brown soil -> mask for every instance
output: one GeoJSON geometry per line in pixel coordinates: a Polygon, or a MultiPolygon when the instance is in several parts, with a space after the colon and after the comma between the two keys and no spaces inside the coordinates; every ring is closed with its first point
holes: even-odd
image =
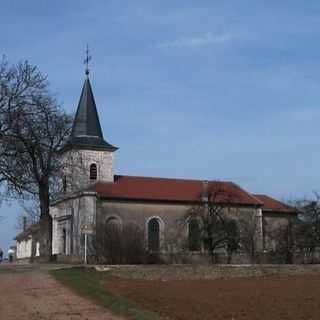
{"type": "Polygon", "coordinates": [[[120,318],[112,315],[107,311],[82,298],[77,296],[50,277],[47,272],[36,270],[38,271],[17,272],[12,267],[12,271],[0,272],[0,319],[3,320],[93,320],[120,320],[120,318]]]}
{"type": "Polygon", "coordinates": [[[162,316],[177,320],[216,320],[221,319],[235,320],[250,319],[265,320],[293,320],[297,319],[314,320],[320,319],[320,276],[308,275],[284,276],[263,278],[216,280],[174,280],[170,281],[150,280],[135,280],[113,279],[106,282],[107,288],[113,292],[127,297],[148,309],[158,312],[162,316]]]}

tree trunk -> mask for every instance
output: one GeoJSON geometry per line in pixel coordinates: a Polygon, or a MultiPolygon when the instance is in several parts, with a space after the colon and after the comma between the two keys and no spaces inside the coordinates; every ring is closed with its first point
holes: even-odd
{"type": "Polygon", "coordinates": [[[254,239],[251,239],[250,248],[251,246],[250,250],[251,248],[250,253],[250,260],[251,264],[255,264],[256,262],[256,256],[255,243],[254,239]]]}
{"type": "Polygon", "coordinates": [[[213,241],[211,237],[209,238],[210,240],[208,242],[208,249],[210,257],[211,264],[215,264],[216,261],[215,256],[215,246],[213,245],[213,241]]]}
{"type": "Polygon", "coordinates": [[[39,190],[40,212],[41,213],[40,218],[40,254],[41,260],[45,260],[49,261],[51,257],[52,253],[52,219],[49,213],[49,204],[50,206],[49,197],[49,185],[47,181],[43,181],[39,190]]]}
{"type": "Polygon", "coordinates": [[[231,264],[232,258],[232,251],[228,250],[227,251],[227,264],[231,264]]]}
{"type": "Polygon", "coordinates": [[[41,260],[45,260],[49,261],[51,257],[52,251],[52,219],[49,214],[47,214],[40,217],[40,254],[41,260]]]}

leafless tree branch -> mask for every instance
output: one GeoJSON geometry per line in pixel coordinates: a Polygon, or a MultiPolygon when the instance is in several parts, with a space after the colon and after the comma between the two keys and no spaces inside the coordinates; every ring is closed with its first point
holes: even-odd
{"type": "Polygon", "coordinates": [[[48,216],[50,200],[55,189],[55,181],[61,165],[58,156],[58,151],[69,134],[71,125],[71,118],[64,112],[50,92],[47,77],[42,75],[35,66],[26,61],[10,66],[4,56],[0,62],[0,180],[3,190],[2,197],[6,198],[15,197],[19,199],[35,199],[39,204],[41,216],[48,216]]]}

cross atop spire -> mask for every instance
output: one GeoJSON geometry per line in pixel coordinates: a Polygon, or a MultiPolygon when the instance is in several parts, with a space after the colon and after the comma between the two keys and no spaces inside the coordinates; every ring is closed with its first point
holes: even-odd
{"type": "Polygon", "coordinates": [[[84,64],[86,65],[85,73],[88,78],[89,72],[89,62],[90,62],[92,58],[89,53],[89,47],[87,43],[86,50],[86,56],[84,60],[84,64]]]}

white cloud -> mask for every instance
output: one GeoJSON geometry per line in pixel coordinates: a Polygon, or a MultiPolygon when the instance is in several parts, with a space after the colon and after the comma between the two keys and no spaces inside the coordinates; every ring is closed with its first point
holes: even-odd
{"type": "Polygon", "coordinates": [[[209,32],[205,34],[197,37],[184,37],[171,41],[161,43],[156,46],[156,47],[160,48],[187,47],[197,47],[209,45],[214,44],[223,43],[229,41],[233,38],[231,34],[220,34],[216,35],[209,32]]]}

